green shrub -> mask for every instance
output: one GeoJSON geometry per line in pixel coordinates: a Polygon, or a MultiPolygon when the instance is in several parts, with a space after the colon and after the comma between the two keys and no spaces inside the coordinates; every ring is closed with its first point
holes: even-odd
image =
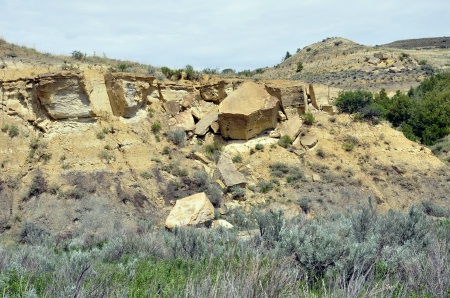
{"type": "Polygon", "coordinates": [[[242,161],[242,156],[239,154],[235,155],[232,159],[232,162],[235,163],[241,163],[242,161]]]}
{"type": "Polygon", "coordinates": [[[245,199],[245,189],[239,186],[234,186],[230,188],[230,191],[233,199],[241,200],[245,199]]]}
{"type": "Polygon", "coordinates": [[[44,228],[41,227],[33,223],[29,222],[25,222],[25,223],[22,228],[19,235],[19,242],[22,243],[32,245],[41,245],[45,243],[48,239],[51,234],[44,228]]]}
{"type": "Polygon", "coordinates": [[[9,131],[8,133],[9,137],[13,138],[19,135],[19,129],[17,125],[12,124],[12,125],[9,126],[9,131]]]}
{"type": "Polygon", "coordinates": [[[342,148],[346,151],[353,151],[354,147],[359,144],[359,142],[357,138],[353,136],[346,136],[344,139],[344,144],[343,142],[342,148]]]}
{"type": "Polygon", "coordinates": [[[291,166],[289,169],[289,173],[286,177],[287,184],[288,183],[292,183],[304,180],[305,178],[303,171],[298,167],[294,166],[291,166]]]}
{"type": "Polygon", "coordinates": [[[108,164],[112,162],[115,158],[114,153],[109,150],[103,149],[99,154],[99,158],[102,160],[106,161],[108,164]]]}
{"type": "Polygon", "coordinates": [[[47,183],[41,171],[39,169],[34,175],[32,181],[32,182],[28,191],[27,197],[26,199],[30,198],[34,196],[37,197],[44,193],[48,191],[47,183]]]}
{"type": "Polygon", "coordinates": [[[259,191],[262,193],[267,193],[272,190],[274,186],[272,182],[270,181],[266,181],[262,180],[258,182],[259,191]]]}
{"type": "Polygon", "coordinates": [[[302,71],[304,67],[302,62],[301,61],[297,63],[296,72],[300,72],[302,71]]]}
{"type": "Polygon", "coordinates": [[[427,60],[421,60],[417,63],[420,65],[426,65],[427,64],[427,60]]]}
{"type": "Polygon", "coordinates": [[[289,166],[285,163],[279,162],[277,162],[269,166],[271,173],[272,176],[281,177],[279,176],[284,176],[285,174],[289,173],[289,166]]]}
{"type": "Polygon", "coordinates": [[[357,91],[343,91],[339,93],[338,97],[335,101],[335,104],[340,112],[348,113],[352,114],[353,113],[359,112],[365,107],[369,105],[373,102],[373,94],[368,91],[359,90],[357,91]]]}
{"type": "Polygon", "coordinates": [[[216,140],[211,144],[207,144],[204,149],[207,157],[212,160],[216,161],[217,162],[220,156],[223,146],[222,142],[218,140],[216,140]]]}
{"type": "Polygon", "coordinates": [[[152,178],[153,178],[153,174],[149,171],[145,171],[141,173],[140,176],[145,179],[148,180],[152,178]]]}
{"type": "Polygon", "coordinates": [[[161,130],[161,124],[158,122],[154,122],[156,123],[153,123],[151,127],[151,132],[152,130],[153,134],[158,134],[161,130]]]}
{"type": "Polygon", "coordinates": [[[261,238],[262,238],[266,247],[270,248],[274,248],[281,239],[281,232],[284,225],[283,211],[281,210],[271,212],[264,212],[266,213],[258,212],[256,214],[256,219],[261,238]]]}
{"type": "Polygon", "coordinates": [[[96,134],[97,139],[103,140],[105,137],[105,133],[102,131],[98,131],[96,134]]]}
{"type": "Polygon", "coordinates": [[[191,65],[187,65],[185,68],[186,78],[188,80],[193,80],[198,78],[198,74],[196,73],[194,69],[191,65]]]}
{"type": "Polygon", "coordinates": [[[302,197],[298,202],[299,205],[303,212],[307,214],[310,212],[311,208],[311,200],[305,197],[302,197]]]}
{"type": "Polygon", "coordinates": [[[287,51],[283,59],[283,61],[285,61],[292,56],[289,52],[290,51],[287,51]]]}
{"type": "Polygon", "coordinates": [[[166,78],[170,79],[173,74],[172,70],[169,68],[165,66],[163,66],[162,68],[161,66],[161,71],[164,75],[166,78]]]}
{"type": "Polygon", "coordinates": [[[435,204],[428,200],[424,200],[423,202],[422,200],[422,206],[424,210],[425,214],[436,217],[450,217],[450,211],[448,208],[447,210],[435,204]]]}
{"type": "Polygon", "coordinates": [[[355,145],[354,143],[349,141],[345,141],[342,146],[342,148],[346,151],[351,152],[349,151],[353,151],[355,145]]]}
{"type": "Polygon", "coordinates": [[[323,159],[327,156],[326,155],[325,151],[321,148],[319,148],[318,150],[317,148],[316,154],[319,158],[323,159]]]}
{"type": "Polygon", "coordinates": [[[128,66],[126,63],[119,63],[117,67],[119,70],[119,71],[124,72],[127,70],[128,66]]]}
{"type": "Polygon", "coordinates": [[[263,150],[264,149],[264,145],[259,143],[255,145],[255,149],[258,150],[263,150]]]}
{"type": "Polygon", "coordinates": [[[196,192],[205,192],[212,204],[216,207],[220,207],[223,202],[223,193],[221,189],[217,183],[212,180],[206,172],[202,171],[194,171],[193,176],[192,183],[194,184],[196,192]]]}
{"type": "Polygon", "coordinates": [[[185,131],[181,130],[172,130],[167,133],[167,138],[176,145],[180,147],[183,147],[185,143],[186,139],[186,135],[185,131]]]}
{"type": "Polygon", "coordinates": [[[73,59],[78,60],[83,60],[81,59],[85,58],[86,55],[79,51],[73,51],[72,54],[71,53],[73,59]]]}
{"type": "Polygon", "coordinates": [[[8,132],[9,129],[9,125],[7,124],[3,124],[1,128],[1,131],[5,133],[8,132]]]}
{"type": "Polygon", "coordinates": [[[303,113],[302,119],[303,117],[303,122],[307,125],[312,125],[314,123],[315,119],[313,114],[311,113],[305,113],[304,115],[303,113]]]}
{"type": "Polygon", "coordinates": [[[278,145],[284,148],[288,148],[293,142],[293,140],[289,137],[291,136],[286,135],[282,135],[284,136],[281,136],[278,142],[278,145]]]}

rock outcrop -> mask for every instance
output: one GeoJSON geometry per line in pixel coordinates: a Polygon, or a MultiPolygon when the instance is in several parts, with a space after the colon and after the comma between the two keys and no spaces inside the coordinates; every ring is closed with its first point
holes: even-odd
{"type": "Polygon", "coordinates": [[[305,105],[305,97],[307,97],[306,91],[304,85],[284,86],[275,86],[269,85],[267,88],[270,93],[276,97],[281,99],[282,106],[285,108],[292,107],[299,107],[305,105]]]}
{"type": "Polygon", "coordinates": [[[37,96],[42,106],[51,118],[55,120],[73,118],[87,118],[93,116],[93,112],[90,106],[90,102],[89,97],[86,91],[84,79],[81,73],[64,71],[59,73],[49,73],[38,76],[36,86],[37,96]]]}
{"type": "Polygon", "coordinates": [[[218,117],[221,135],[226,138],[237,139],[249,139],[259,134],[265,130],[274,128],[277,123],[278,112],[280,108],[280,103],[279,99],[269,93],[262,85],[252,82],[246,82],[238,89],[226,97],[219,105],[219,113],[218,117]]]}
{"type": "Polygon", "coordinates": [[[225,85],[226,87],[225,81],[221,80],[220,81],[208,83],[208,84],[201,87],[200,90],[200,94],[202,99],[206,101],[211,101],[216,103],[220,103],[227,95],[225,91],[225,85]]]}
{"type": "Polygon", "coordinates": [[[34,83],[33,79],[29,78],[22,78],[17,80],[5,81],[0,81],[0,100],[7,110],[7,114],[12,116],[17,115],[21,118],[27,121],[33,121],[37,118],[34,112],[38,110],[38,103],[35,99],[36,95],[35,92],[34,83]]]}
{"type": "Polygon", "coordinates": [[[155,77],[146,75],[123,73],[109,73],[105,75],[105,82],[112,109],[114,115],[129,118],[134,116],[138,110],[142,108],[147,102],[147,96],[153,92],[157,87],[151,85],[155,77]]]}
{"type": "Polygon", "coordinates": [[[171,211],[165,222],[165,227],[170,230],[178,226],[195,226],[203,224],[210,222],[214,219],[214,208],[212,204],[209,200],[205,193],[199,193],[192,195],[176,201],[174,208],[171,211]]]}

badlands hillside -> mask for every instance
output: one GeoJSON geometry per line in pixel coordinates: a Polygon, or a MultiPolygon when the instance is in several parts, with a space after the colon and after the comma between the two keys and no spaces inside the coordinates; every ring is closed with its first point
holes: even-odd
{"type": "MultiPolygon", "coordinates": [[[[212,75],[199,75],[190,79],[185,72],[177,79],[147,73],[147,67],[135,63],[116,61],[98,57],[58,57],[2,42],[0,81],[0,231],[5,238],[17,234],[27,221],[43,227],[63,238],[85,230],[100,237],[109,235],[118,229],[137,229],[143,221],[162,226],[177,200],[204,191],[215,208],[215,217],[232,221],[232,210],[283,209],[285,216],[303,215],[311,218],[349,209],[371,200],[378,211],[407,210],[412,204],[448,207],[450,173],[447,166],[435,156],[429,148],[407,139],[387,122],[376,124],[355,121],[351,115],[337,113],[332,103],[340,88],[406,89],[417,84],[429,74],[419,66],[422,57],[418,51],[365,47],[344,39],[329,39],[303,49],[276,67],[264,71],[261,79],[228,78],[212,75]],[[302,72],[296,72],[297,62],[304,62],[302,72]],[[406,55],[403,63],[398,59],[403,51],[406,55]]],[[[437,58],[429,53],[426,66],[444,62],[443,70],[449,61],[441,61],[443,49],[435,49],[437,58]]]]}
{"type": "Polygon", "coordinates": [[[377,92],[382,88],[392,93],[398,90],[406,91],[411,87],[415,87],[425,78],[434,73],[446,71],[450,68],[450,38],[446,37],[438,38],[430,38],[398,41],[380,46],[367,46],[359,44],[344,38],[334,37],[336,38],[326,38],[321,41],[299,49],[288,58],[276,66],[262,69],[261,77],[265,79],[280,78],[305,81],[309,83],[320,83],[337,88],[353,90],[360,88],[377,92]]]}

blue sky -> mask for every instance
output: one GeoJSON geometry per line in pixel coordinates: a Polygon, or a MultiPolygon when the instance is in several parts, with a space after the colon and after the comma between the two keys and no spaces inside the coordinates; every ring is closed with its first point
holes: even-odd
{"type": "Polygon", "coordinates": [[[214,68],[254,69],[259,67],[272,66],[280,62],[287,50],[293,53],[298,49],[328,37],[340,36],[365,45],[382,44],[401,39],[450,36],[450,5],[448,0],[411,1],[403,0],[380,1],[366,0],[353,1],[313,0],[230,0],[224,1],[202,0],[145,1],[137,0],[78,0],[74,1],[52,0],[0,0],[2,15],[0,19],[0,36],[10,42],[35,48],[40,51],[68,55],[76,49],[90,55],[96,54],[118,59],[130,60],[152,65],[180,68],[190,63],[195,69],[214,68]]]}

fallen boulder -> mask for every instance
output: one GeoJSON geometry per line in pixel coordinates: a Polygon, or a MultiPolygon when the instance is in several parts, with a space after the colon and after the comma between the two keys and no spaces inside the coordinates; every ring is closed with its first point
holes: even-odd
{"type": "Polygon", "coordinates": [[[207,115],[200,119],[200,121],[196,124],[195,133],[196,135],[203,136],[208,132],[209,128],[212,124],[218,120],[218,109],[214,107],[207,115]]]}
{"type": "Polygon", "coordinates": [[[280,108],[280,103],[279,99],[269,93],[264,86],[253,82],[247,82],[229,95],[220,103],[218,116],[220,131],[223,137],[234,139],[249,139],[268,129],[272,129],[277,125],[278,111],[280,108]]]}
{"type": "Polygon", "coordinates": [[[299,135],[302,125],[302,120],[297,116],[296,116],[288,118],[289,119],[285,121],[278,124],[278,130],[281,136],[288,135],[293,141],[299,135]]]}
{"type": "Polygon", "coordinates": [[[168,124],[173,128],[171,129],[175,129],[186,131],[193,131],[196,127],[193,116],[192,115],[190,111],[184,111],[173,117],[169,122],[173,122],[168,124]]]}
{"type": "Polygon", "coordinates": [[[209,200],[205,192],[199,193],[177,200],[174,206],[166,220],[165,225],[167,229],[171,230],[178,226],[180,227],[185,226],[195,226],[203,224],[210,222],[214,219],[214,208],[212,204],[209,200]]]}
{"type": "Polygon", "coordinates": [[[311,149],[312,148],[318,143],[318,139],[317,137],[313,135],[308,135],[310,136],[306,136],[302,137],[300,141],[301,145],[307,149],[311,149]]]}
{"type": "Polygon", "coordinates": [[[232,229],[234,226],[232,224],[225,220],[221,219],[217,220],[214,220],[212,223],[211,228],[214,229],[222,228],[225,229],[232,229]]]}
{"type": "Polygon", "coordinates": [[[220,179],[225,185],[228,188],[235,186],[246,187],[247,181],[245,177],[242,173],[237,170],[229,155],[224,152],[220,157],[218,161],[216,169],[214,173],[214,179],[220,179]]]}
{"type": "Polygon", "coordinates": [[[380,59],[375,57],[370,57],[367,61],[368,63],[374,65],[378,65],[380,63],[380,59]]]}

